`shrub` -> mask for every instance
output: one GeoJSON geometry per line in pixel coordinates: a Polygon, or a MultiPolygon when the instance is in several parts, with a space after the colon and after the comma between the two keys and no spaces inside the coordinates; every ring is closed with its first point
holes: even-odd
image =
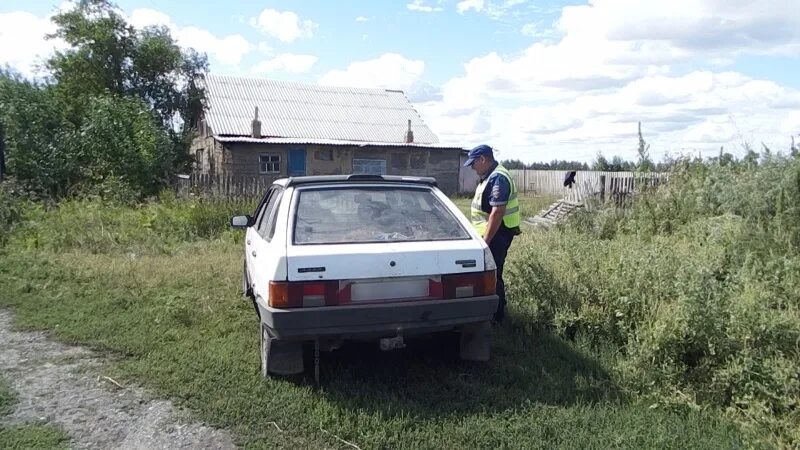
{"type": "Polygon", "coordinates": [[[240,233],[228,232],[231,215],[251,212],[255,206],[254,201],[238,200],[215,200],[209,199],[177,200],[163,195],[164,201],[153,201],[132,206],[105,202],[99,199],[79,199],[60,202],[57,207],[48,210],[40,205],[29,209],[26,220],[15,232],[15,243],[26,248],[62,251],[78,249],[99,253],[170,253],[182,242],[207,238],[229,237],[236,240],[241,239],[240,233]]]}
{"type": "Polygon", "coordinates": [[[782,444],[797,445],[800,426],[800,239],[800,160],[770,156],[759,164],[743,163],[720,164],[685,161],[677,163],[667,185],[637,197],[630,212],[609,209],[580,215],[568,224],[550,232],[529,232],[515,243],[508,265],[508,293],[519,314],[570,339],[618,348],[617,371],[630,389],[659,396],[664,401],[724,407],[737,418],[768,428],[782,444]]]}

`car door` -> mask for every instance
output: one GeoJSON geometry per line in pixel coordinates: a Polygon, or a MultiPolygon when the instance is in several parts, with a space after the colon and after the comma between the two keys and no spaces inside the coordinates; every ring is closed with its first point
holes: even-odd
{"type": "Polygon", "coordinates": [[[258,243],[259,236],[258,231],[259,226],[264,219],[267,207],[272,194],[275,192],[275,186],[271,186],[264,195],[262,199],[259,203],[254,214],[254,223],[246,231],[245,242],[245,257],[247,274],[252,288],[255,272],[255,265],[256,247],[258,243]]]}
{"type": "Polygon", "coordinates": [[[277,262],[281,255],[280,248],[276,243],[272,242],[281,201],[284,189],[279,186],[272,186],[260,217],[254,226],[254,231],[251,243],[250,255],[253,262],[252,266],[251,281],[253,285],[253,291],[256,297],[260,296],[264,299],[268,299],[268,290],[269,282],[275,272],[277,262]]]}

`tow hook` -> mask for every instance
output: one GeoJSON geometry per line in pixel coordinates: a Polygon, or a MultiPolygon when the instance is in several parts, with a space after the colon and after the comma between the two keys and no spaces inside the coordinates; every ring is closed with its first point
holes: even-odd
{"type": "Polygon", "coordinates": [[[404,340],[402,334],[398,334],[397,336],[390,338],[381,338],[379,342],[380,348],[382,351],[386,351],[405,348],[404,340]]]}

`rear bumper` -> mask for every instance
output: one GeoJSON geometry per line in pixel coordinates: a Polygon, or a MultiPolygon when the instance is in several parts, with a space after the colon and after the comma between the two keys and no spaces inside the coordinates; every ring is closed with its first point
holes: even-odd
{"type": "Polygon", "coordinates": [[[266,324],[271,334],[277,339],[305,339],[323,337],[393,336],[399,334],[414,334],[451,328],[490,320],[495,312],[498,304],[498,295],[480,297],[413,302],[355,305],[298,309],[278,309],[267,307],[259,302],[261,321],[266,324]]]}

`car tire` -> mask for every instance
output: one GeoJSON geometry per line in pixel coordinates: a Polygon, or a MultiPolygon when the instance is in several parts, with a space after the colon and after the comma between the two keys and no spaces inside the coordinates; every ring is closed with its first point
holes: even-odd
{"type": "Polygon", "coordinates": [[[302,341],[289,341],[279,340],[270,335],[267,325],[261,321],[260,345],[261,375],[266,378],[272,375],[296,375],[304,372],[303,349],[303,345],[302,341]]]}
{"type": "Polygon", "coordinates": [[[491,333],[491,323],[488,321],[463,326],[461,330],[460,337],[460,357],[462,360],[484,362],[488,361],[490,357],[491,333]]]}

